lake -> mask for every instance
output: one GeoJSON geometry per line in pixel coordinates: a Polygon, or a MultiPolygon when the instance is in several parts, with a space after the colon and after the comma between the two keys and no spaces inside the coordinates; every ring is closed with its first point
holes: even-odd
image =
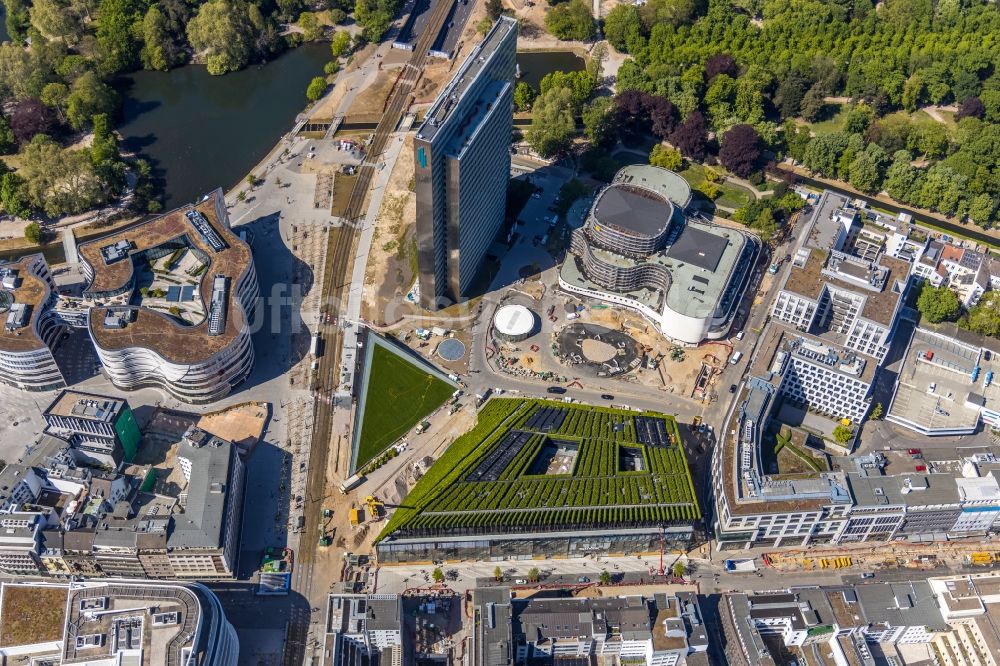
{"type": "Polygon", "coordinates": [[[305,44],[267,63],[222,76],[210,76],[204,66],[189,65],[166,72],[141,71],[122,78],[117,84],[124,97],[121,121],[118,128],[124,138],[123,149],[138,152],[151,162],[164,191],[164,204],[167,209],[182,205],[217,187],[229,188],[237,184],[265,156],[283,134],[291,130],[298,115],[306,105],[305,90],[312,77],[322,74],[324,64],[330,60],[329,43],[305,44]]]}
{"type": "Polygon", "coordinates": [[[526,82],[538,91],[542,79],[545,75],[554,71],[569,72],[583,70],[587,64],[584,59],[572,51],[525,51],[516,53],[516,60],[520,74],[519,80],[526,82]]]}

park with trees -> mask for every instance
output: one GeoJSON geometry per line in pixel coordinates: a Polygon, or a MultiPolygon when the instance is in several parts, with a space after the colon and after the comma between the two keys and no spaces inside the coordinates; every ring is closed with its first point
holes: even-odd
{"type": "MultiPolygon", "coordinates": [[[[614,104],[599,98],[582,107],[578,116],[592,145],[609,147],[629,132],[648,132],[694,162],[720,163],[728,172],[765,188],[765,174],[787,157],[813,174],[843,182],[866,194],[884,193],[896,201],[988,228],[997,222],[1000,199],[1000,73],[996,37],[1000,32],[1000,14],[986,1],[887,0],[877,5],[869,0],[651,0],[641,6],[621,3],[603,17],[602,32],[610,45],[628,56],[617,71],[614,104]],[[635,109],[647,118],[660,112],[656,127],[636,127],[635,109]]],[[[560,9],[553,35],[562,38],[564,18],[573,13],[564,1],[548,12],[560,9]]],[[[572,138],[557,137],[565,122],[545,136],[547,146],[565,147],[572,138]]]]}

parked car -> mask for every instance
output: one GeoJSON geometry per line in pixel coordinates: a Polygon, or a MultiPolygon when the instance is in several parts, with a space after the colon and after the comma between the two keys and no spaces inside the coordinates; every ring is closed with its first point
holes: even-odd
{"type": "Polygon", "coordinates": [[[580,576],[577,580],[578,583],[588,583],[592,580],[588,577],[584,576],[580,576]]]}
{"type": "Polygon", "coordinates": [[[609,401],[614,400],[614,395],[610,394],[602,394],[601,397],[602,399],[609,400],[609,401]]]}
{"type": "Polygon", "coordinates": [[[562,394],[566,393],[566,389],[562,387],[556,386],[552,386],[547,388],[547,392],[551,394],[562,394]]]}
{"type": "Polygon", "coordinates": [[[731,384],[729,388],[729,393],[734,394],[737,390],[737,385],[735,384],[731,384]]]}

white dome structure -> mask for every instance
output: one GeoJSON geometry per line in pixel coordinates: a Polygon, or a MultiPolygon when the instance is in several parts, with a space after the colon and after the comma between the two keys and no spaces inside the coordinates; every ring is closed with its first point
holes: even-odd
{"type": "Polygon", "coordinates": [[[497,310],[494,317],[494,327],[496,338],[512,342],[520,341],[530,337],[535,328],[535,317],[531,310],[521,305],[504,305],[497,310]]]}

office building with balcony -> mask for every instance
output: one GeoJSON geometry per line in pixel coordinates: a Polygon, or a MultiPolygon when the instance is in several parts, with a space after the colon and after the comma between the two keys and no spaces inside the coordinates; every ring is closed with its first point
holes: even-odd
{"type": "Polygon", "coordinates": [[[188,205],[100,239],[79,245],[81,264],[89,281],[80,299],[62,298],[58,309],[70,320],[80,320],[80,312],[87,312],[83,320],[108,378],[119,388],[127,390],[157,386],[183,402],[207,403],[224,397],[249,376],[254,360],[249,321],[253,314],[259,292],[250,246],[231,230],[222,191],[217,189],[195,205],[188,205]]]}
{"type": "Polygon", "coordinates": [[[513,17],[501,16],[479,46],[475,48],[442,91],[426,114],[415,138],[416,225],[420,302],[425,308],[435,308],[459,301],[467,295],[504,221],[506,192],[510,174],[510,150],[518,23],[513,17]]]}
{"type": "Polygon", "coordinates": [[[56,296],[55,287],[47,264],[42,254],[34,254],[15,261],[0,261],[0,319],[4,323],[0,333],[0,382],[26,391],[49,391],[65,386],[66,382],[52,352],[60,341],[64,328],[53,312],[56,296]]]}
{"type": "Polygon", "coordinates": [[[757,238],[739,230],[718,226],[684,212],[691,200],[691,188],[677,173],[643,164],[624,167],[596,197],[584,225],[572,233],[570,250],[559,272],[559,287],[570,293],[632,309],[651,322],[666,337],[680,344],[693,345],[727,336],[762,246],[757,238]]]}

